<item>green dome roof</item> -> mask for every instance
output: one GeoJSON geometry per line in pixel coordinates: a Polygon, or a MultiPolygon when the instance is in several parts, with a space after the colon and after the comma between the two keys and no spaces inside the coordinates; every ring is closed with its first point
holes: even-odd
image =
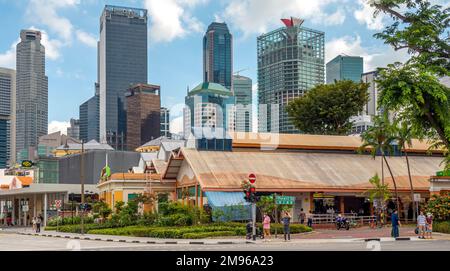
{"type": "Polygon", "coordinates": [[[189,95],[194,95],[198,93],[203,92],[215,93],[215,94],[231,96],[232,94],[230,90],[218,83],[205,82],[203,83],[202,83],[197,86],[190,91],[189,90],[189,95]]]}

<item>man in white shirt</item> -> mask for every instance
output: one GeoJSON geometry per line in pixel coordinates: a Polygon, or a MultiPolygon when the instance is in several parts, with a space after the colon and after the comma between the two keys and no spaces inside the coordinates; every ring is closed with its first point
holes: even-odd
{"type": "Polygon", "coordinates": [[[419,234],[421,234],[422,235],[418,237],[425,240],[424,234],[425,236],[426,219],[425,215],[424,214],[422,210],[417,218],[417,226],[419,230],[419,234]]]}

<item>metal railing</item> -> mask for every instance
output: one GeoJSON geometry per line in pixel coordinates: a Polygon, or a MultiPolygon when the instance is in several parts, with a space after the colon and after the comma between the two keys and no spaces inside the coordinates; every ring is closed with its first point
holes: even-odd
{"type": "MultiPolygon", "coordinates": [[[[343,213],[345,214],[340,214],[345,217],[351,222],[355,223],[359,225],[370,225],[371,222],[375,220],[375,216],[363,216],[353,213],[343,213]]],[[[309,215],[312,219],[313,224],[334,224],[338,215],[338,213],[334,213],[336,214],[315,214],[309,215]]]]}

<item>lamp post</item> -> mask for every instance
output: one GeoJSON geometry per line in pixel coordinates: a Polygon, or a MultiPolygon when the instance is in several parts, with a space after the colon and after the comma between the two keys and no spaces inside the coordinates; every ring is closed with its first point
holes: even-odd
{"type": "Polygon", "coordinates": [[[81,172],[80,176],[81,190],[81,202],[83,209],[82,207],[81,220],[81,233],[83,236],[84,232],[84,217],[85,201],[84,182],[84,142],[85,141],[81,140],[81,161],[80,168],[81,172]]]}
{"type": "Polygon", "coordinates": [[[74,213],[73,215],[74,211],[74,193],[70,193],[69,195],[71,202],[71,210],[72,220],[72,224],[74,224],[74,213]]]}

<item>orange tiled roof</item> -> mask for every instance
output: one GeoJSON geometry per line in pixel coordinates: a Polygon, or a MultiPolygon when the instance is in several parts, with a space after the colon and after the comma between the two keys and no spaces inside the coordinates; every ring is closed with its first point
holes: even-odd
{"type": "Polygon", "coordinates": [[[33,178],[28,176],[16,176],[16,177],[22,184],[22,186],[27,186],[33,183],[33,178]]]}

